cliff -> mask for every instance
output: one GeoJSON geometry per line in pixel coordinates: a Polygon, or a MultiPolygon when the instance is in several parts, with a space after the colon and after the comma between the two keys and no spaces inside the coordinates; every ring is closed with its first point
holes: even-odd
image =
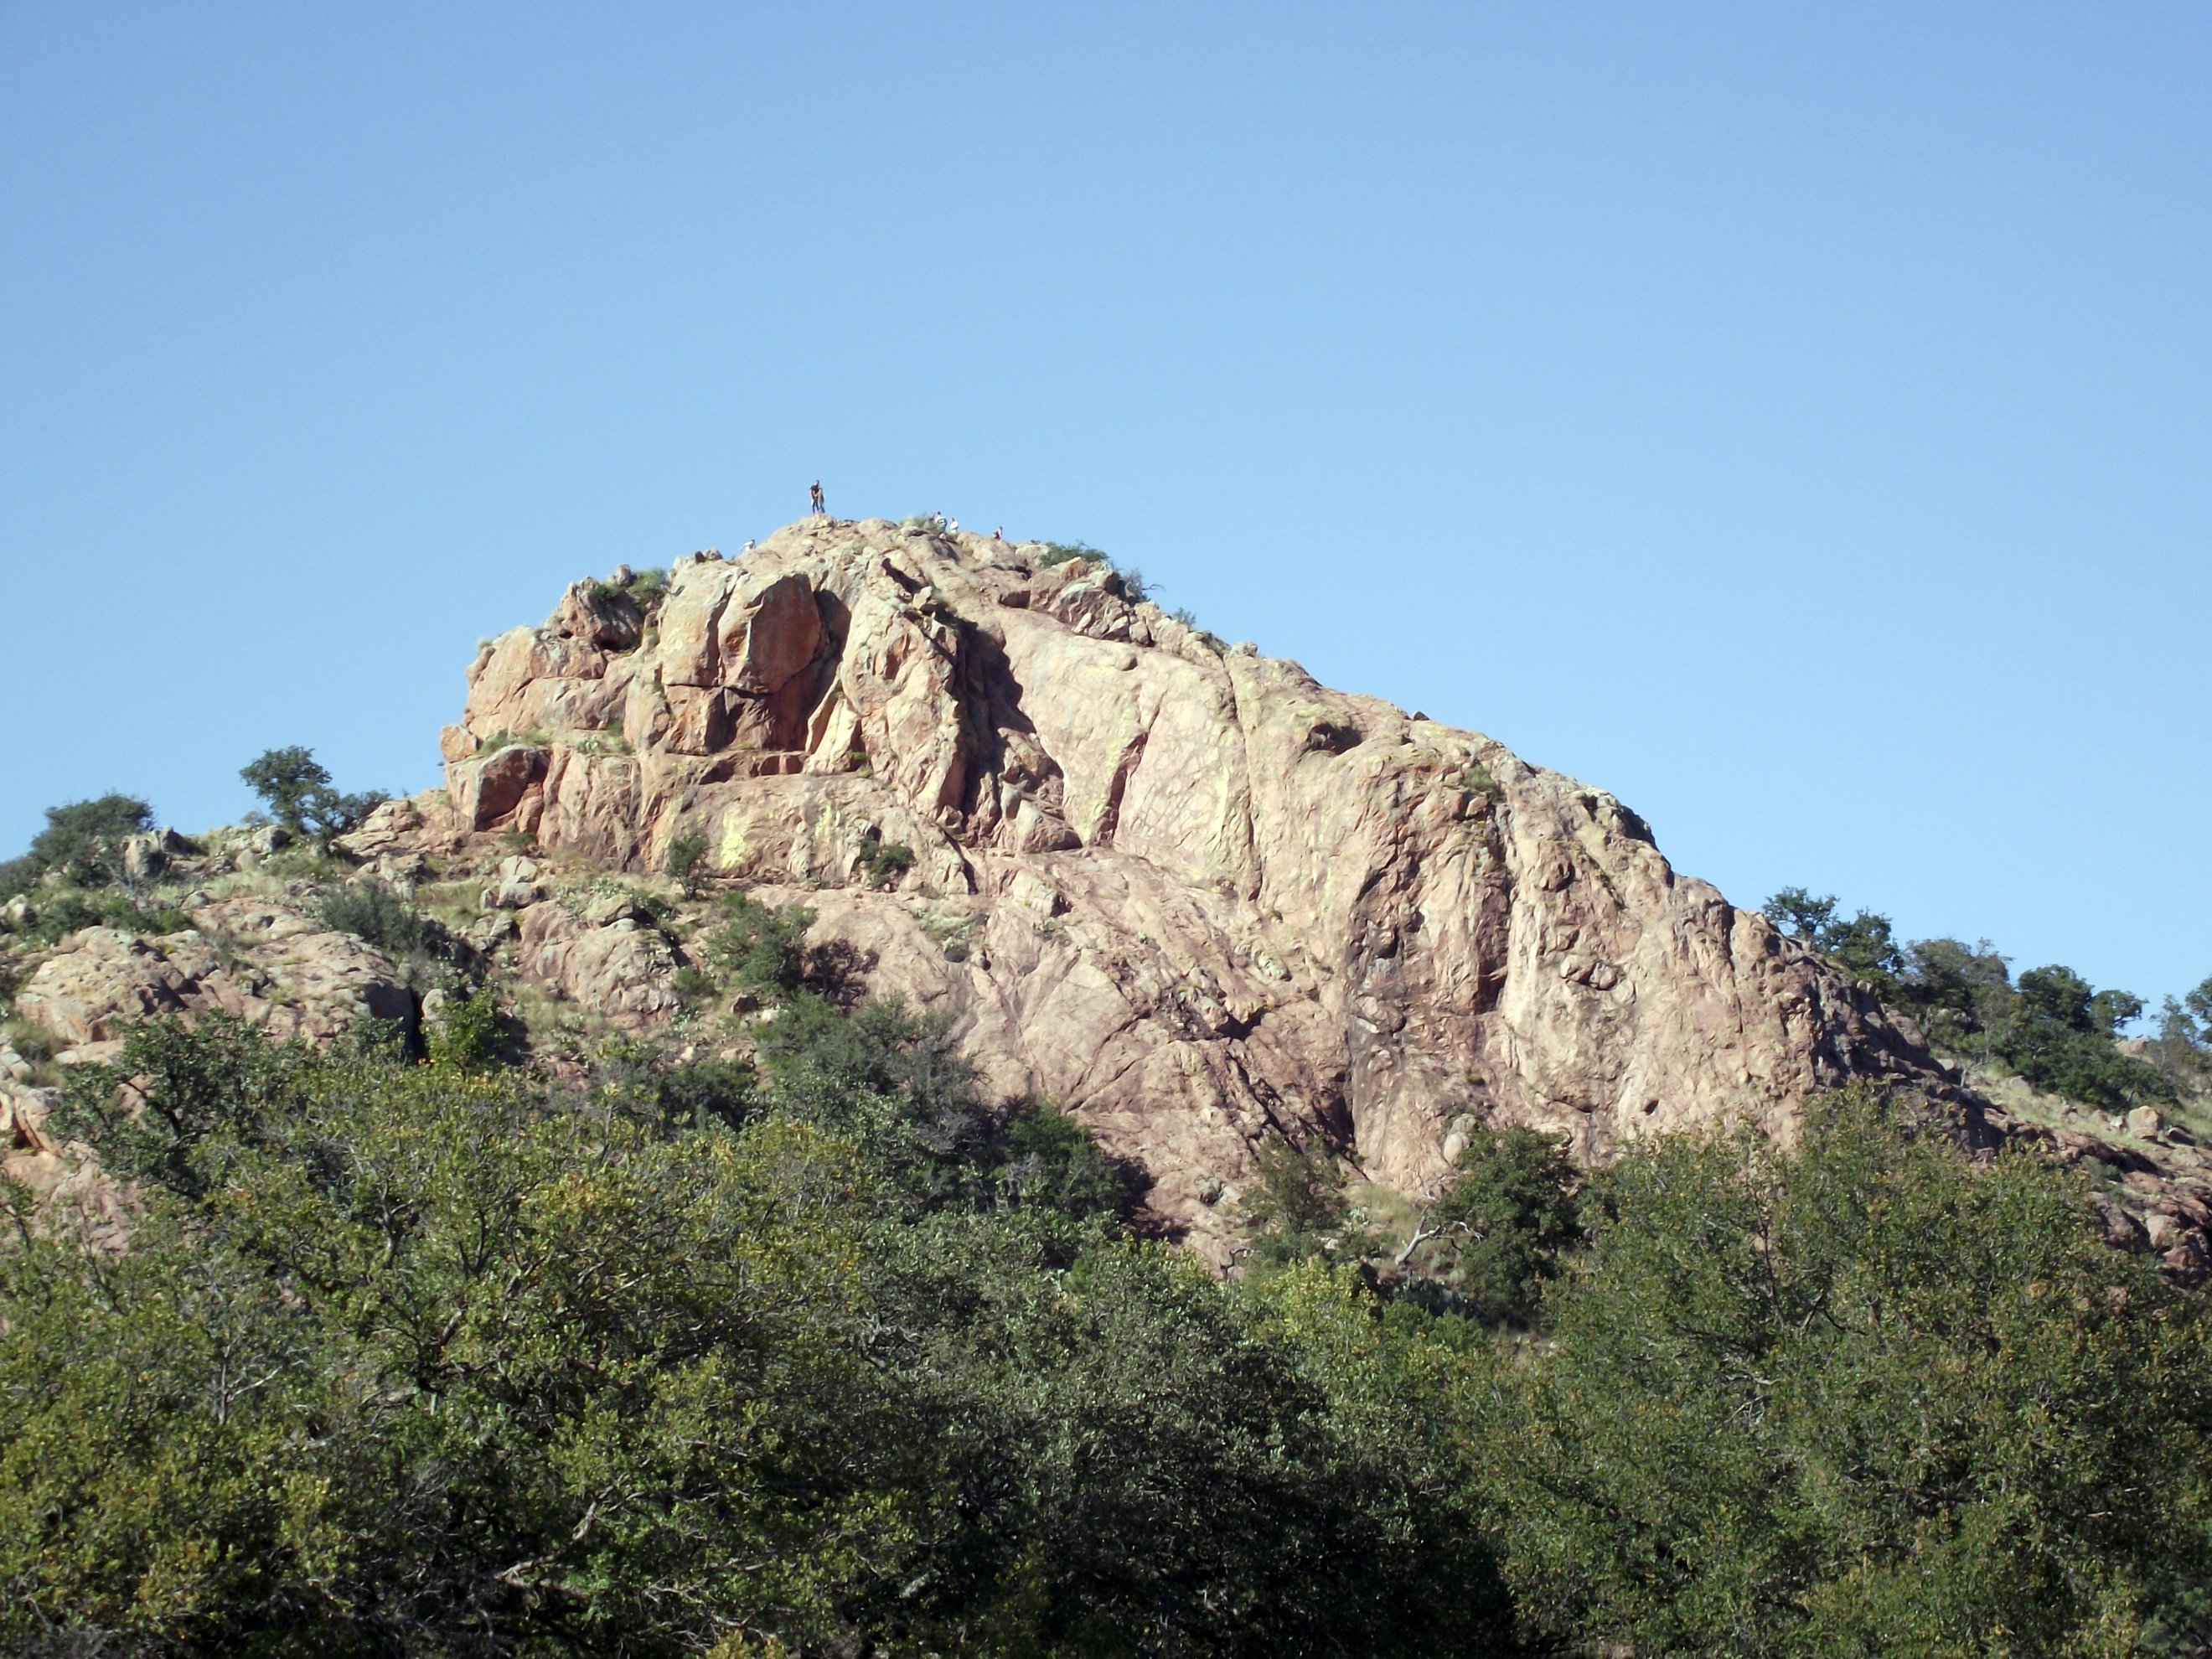
{"type": "Polygon", "coordinates": [[[554,860],[655,872],[680,841],[702,837],[708,868],[816,909],[815,940],[841,946],[872,988],[946,1012],[998,1088],[1053,1097],[1149,1173],[1161,1216],[1207,1236],[1264,1134],[1328,1138],[1377,1182],[1417,1192],[1442,1175],[1474,1121],[1519,1121],[1565,1133],[1587,1160],[1641,1134],[1740,1117],[1786,1139],[1798,1102],[1854,1077],[1947,1085],[1917,1036],[1821,959],[1667,862],[1642,819],[1607,793],[1524,763],[1494,740],[1320,685],[1294,663],[1216,641],[1130,596],[1110,568],[1035,544],[821,518],[787,527],[738,560],[695,554],[643,605],[635,585],[578,582],[542,627],[515,629],[479,651],[461,720],[443,735],[451,819],[432,801],[372,825],[364,852],[415,836],[522,831],[554,860]]]}

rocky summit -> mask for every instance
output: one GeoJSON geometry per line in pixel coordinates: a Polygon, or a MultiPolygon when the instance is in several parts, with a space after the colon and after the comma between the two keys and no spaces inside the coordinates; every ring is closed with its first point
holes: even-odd
{"type": "MultiPolygon", "coordinates": [[[[1341,1146],[1370,1179],[1416,1194],[1443,1176],[1474,1122],[1521,1123],[1565,1133],[1585,1161],[1649,1133],[1743,1119],[1786,1140],[1801,1101],[1856,1077],[1948,1086],[1917,1033],[1820,957],[1668,862],[1643,819],[1607,793],[1530,765],[1488,737],[1319,684],[1294,662],[1220,642],[1141,598],[1102,558],[939,528],[814,519],[787,527],[735,560],[707,551],[679,561],[647,605],[627,582],[578,581],[546,621],[486,642],[469,668],[466,708],[443,735],[447,791],[385,807],[352,843],[368,855],[520,833],[551,861],[655,873],[688,846],[714,875],[812,908],[812,942],[834,951],[867,988],[945,1013],[997,1090],[1053,1098],[1148,1176],[1152,1212],[1216,1255],[1225,1249],[1222,1213],[1269,1133],[1341,1146]]],[[[674,956],[548,902],[524,879],[513,890],[526,972],[640,1024],[667,1016],[674,956]]]]}

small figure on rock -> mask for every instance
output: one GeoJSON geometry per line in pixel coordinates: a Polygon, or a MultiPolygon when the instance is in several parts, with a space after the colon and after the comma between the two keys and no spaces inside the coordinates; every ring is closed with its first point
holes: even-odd
{"type": "Polygon", "coordinates": [[[743,551],[749,553],[755,550],[757,544],[757,540],[749,538],[744,544],[743,551]]]}
{"type": "Polygon", "coordinates": [[[817,479],[811,485],[810,498],[811,514],[816,516],[827,516],[824,495],[821,482],[817,479]]]}

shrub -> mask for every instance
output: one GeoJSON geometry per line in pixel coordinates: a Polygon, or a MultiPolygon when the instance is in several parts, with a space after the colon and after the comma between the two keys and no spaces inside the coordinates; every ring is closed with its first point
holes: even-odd
{"type": "Polygon", "coordinates": [[[1043,543],[1036,562],[1039,568],[1049,568],[1079,558],[1103,568],[1112,568],[1111,562],[1104,552],[1079,541],[1073,544],[1043,543]]]}
{"type": "Polygon", "coordinates": [[[703,1128],[714,1122],[734,1129],[759,1115],[759,1077],[750,1066],[708,1056],[671,1065],[663,1054],[642,1042],[617,1042],[603,1051],[599,1083],[620,1105],[650,1127],[665,1131],[703,1128]]]}
{"type": "Polygon", "coordinates": [[[994,1177],[1005,1200],[1012,1205],[1043,1204],[1068,1216],[1126,1216],[1134,1206],[1133,1172],[1103,1153],[1079,1122],[1048,1103],[1023,1102],[1012,1108],[998,1125],[997,1139],[998,1168],[994,1177]]]}
{"type": "Polygon", "coordinates": [[[521,1035],[519,1025],[500,1008],[492,988],[485,985],[464,996],[451,998],[424,1036],[430,1062],[459,1073],[486,1073],[511,1054],[521,1035]]]}
{"type": "Polygon", "coordinates": [[[1263,1143],[1255,1154],[1255,1179],[1241,1206],[1249,1224],[1249,1252],[1259,1263],[1272,1267],[1326,1257],[1358,1261],[1376,1241],[1353,1217],[1336,1159],[1317,1142],[1302,1150],[1278,1137],[1263,1143]]]}
{"type": "Polygon", "coordinates": [[[1433,1305],[1469,1312],[1486,1321],[1527,1323],[1535,1317],[1543,1285],[1558,1273],[1566,1254],[1581,1237],[1574,1200],[1580,1177],[1566,1154],[1565,1138],[1517,1126],[1499,1129],[1482,1125],[1473,1130],[1444,1190],[1420,1217],[1397,1262],[1413,1274],[1412,1291],[1433,1305]]]}
{"type": "Polygon", "coordinates": [[[0,1022],[0,1032],[18,1054],[35,1066],[52,1062],[65,1045],[52,1030],[36,1020],[22,1016],[15,1016],[0,1022]]]}
{"type": "Polygon", "coordinates": [[[2163,1287],[2148,1263],[2110,1249],[2084,1180],[2025,1147],[2002,1153],[1985,1172],[1903,1103],[1852,1091],[1814,1109],[1800,1150],[1785,1154],[1748,1136],[1656,1138],[1595,1178],[1585,1211],[1595,1228],[1584,1260],[1547,1293],[1549,1341],[1504,1376],[1513,1409],[1481,1426],[1495,1497],[1510,1516],[1511,1574],[1536,1637],[1580,1652],[1828,1654],[2138,1652],[2146,1614],[2203,1614],[2206,1307],[2163,1287]]]}
{"type": "Polygon", "coordinates": [[[317,902],[316,914],[327,928],[352,933],[397,958],[431,958],[450,954],[453,940],[443,926],[418,912],[391,886],[376,879],[350,882],[325,892],[317,902]]]}
{"type": "Polygon", "coordinates": [[[2094,993],[2087,981],[2062,965],[2051,965],[2021,973],[2014,1005],[1994,1036],[1993,1051],[2029,1083],[2086,1103],[2118,1110],[2137,1100],[2166,1101],[2174,1098],[2173,1085],[2156,1068],[2121,1052],[2112,1040],[2115,1024],[2130,1005],[2139,1013],[2141,1002],[2122,993],[2094,993]]]}
{"type": "MultiPolygon", "coordinates": [[[[609,1054],[599,1093],[572,1103],[520,1074],[477,1077],[364,1050],[321,1055],[218,1021],[139,1038],[84,1094],[111,1103],[124,1074],[139,1079],[146,1106],[87,1126],[103,1163],[140,1183],[129,1252],[113,1253],[66,1227],[35,1227],[11,1188],[0,1285],[0,1648],[10,1652],[641,1655],[752,1652],[1174,1656],[1496,1652],[1508,1634],[1494,1568],[1439,1461],[1438,1410],[1341,1280],[1310,1273],[1258,1300],[1173,1251],[1115,1237],[1110,1218],[1071,1217],[1018,1182],[944,1183],[927,1160],[897,1188],[871,1147],[803,1121],[814,1102],[748,1094],[742,1067],[668,1067],[635,1047],[609,1054]]],[[[839,1084],[854,1121],[890,1121],[911,1148],[930,1135],[938,1103],[839,1084]]],[[[1018,1162],[1080,1167],[1081,1132],[1039,1113],[1018,1162]]]]}
{"type": "Polygon", "coordinates": [[[723,921],[706,944],[708,958],[729,972],[738,988],[761,994],[787,995],[799,989],[805,973],[805,934],[814,921],[813,912],[801,906],[778,911],[741,891],[727,895],[722,902],[723,921]]]}
{"type": "Polygon", "coordinates": [[[77,887],[102,887],[119,880],[123,843],[131,836],[152,828],[152,810],[147,802],[134,797],[112,793],[101,797],[46,809],[46,824],[33,839],[27,854],[0,866],[0,899],[27,891],[51,873],[77,887]]]}
{"type": "Polygon", "coordinates": [[[672,838],[665,851],[664,865],[665,872],[676,880],[687,896],[696,896],[703,872],[702,867],[709,847],[704,833],[695,830],[684,832],[672,838]]]}
{"type": "Polygon", "coordinates": [[[859,853],[859,869],[872,887],[881,889],[894,885],[913,865],[915,854],[907,845],[871,838],[864,841],[859,853]]]}
{"type": "Polygon", "coordinates": [[[131,933],[157,936],[181,932],[193,925],[189,915],[173,907],[143,904],[121,892],[98,890],[89,892],[68,887],[42,890],[26,933],[41,943],[51,945],[85,927],[105,927],[131,933]]]}
{"type": "Polygon", "coordinates": [[[1908,946],[1908,971],[1899,996],[1933,1042],[1951,1051],[1985,1060],[1990,1057],[1988,1033],[2002,1021],[2014,1000],[2007,958],[1996,952],[1986,939],[1972,947],[1953,939],[1918,940],[1908,946]]]}
{"type": "Polygon", "coordinates": [[[1044,543],[1036,558],[1037,568],[1044,570],[1079,558],[1099,571],[1116,578],[1122,595],[1132,604],[1146,603],[1152,595],[1140,569],[1133,566],[1124,569],[1103,551],[1080,541],[1072,544],[1044,543]]]}
{"type": "Polygon", "coordinates": [[[1500,804],[1504,799],[1504,790],[1482,763],[1474,761],[1465,766],[1455,780],[1457,788],[1481,796],[1493,805],[1500,804]]]}

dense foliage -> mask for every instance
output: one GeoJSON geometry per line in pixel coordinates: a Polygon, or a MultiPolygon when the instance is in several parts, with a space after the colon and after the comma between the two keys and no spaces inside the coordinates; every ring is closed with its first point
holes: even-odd
{"type": "MultiPolygon", "coordinates": [[[[1768,900],[1764,911],[1784,932],[1820,951],[1853,977],[1869,985],[1884,1003],[1910,1014],[1940,1048],[1978,1061],[1996,1061],[2034,1086],[2085,1104],[2118,1111],[2137,1103],[2170,1101],[2179,1086],[2203,1086],[2207,1036],[2187,1010],[2167,1000],[2165,1029],[2153,1063],[2122,1051],[2114,1040],[2146,1012],[2142,1000],[2122,989],[2097,989],[2073,970],[2057,963],[2025,971],[2014,982],[2007,959],[1984,941],[1972,947],[1950,938],[1900,943],[1888,918],[1864,908],[1844,918],[1834,898],[1790,887],[1768,900]]],[[[2212,981],[2208,980],[2203,1012],[2212,1013],[2212,981]]]]}
{"type": "Polygon", "coordinates": [[[1175,1249],[1129,1237],[1127,1181],[1070,1120],[1033,1103],[992,1108],[941,1029],[890,1005],[835,1006],[794,990],[757,1067],[612,1047],[590,1088],[558,1091],[455,1038],[416,1066],[367,1036],[322,1055],[222,1020],[141,1027],[112,1071],[79,1074],[63,1120],[142,1194],[123,1253],[11,1195],[13,1239],[0,1257],[0,1644],[24,1652],[404,1654],[1123,1654],[2192,1652],[2212,1634],[2212,1365],[2201,1304],[2106,1246],[2077,1178],[2021,1153],[1983,1171],[1881,1099],[1837,1097],[1787,1156],[1747,1141],[1674,1139],[1635,1152],[1580,1191],[1555,1142],[1521,1131],[1478,1137],[1391,1283],[1340,1259],[1357,1220],[1330,1196],[1319,1156],[1274,1155],[1265,1270],[1225,1284],[1175,1249]]]}
{"type": "Polygon", "coordinates": [[[1548,1303],[1552,1346],[1497,1406],[1512,1579],[1529,1623],[1570,1642],[1590,1632],[1645,1654],[2113,1653],[2200,1650],[2212,1572],[2212,1519],[2203,1467],[2211,1402],[2203,1304],[2166,1291],[2143,1262],[2105,1247],[2081,1186],[2025,1151],[2006,1154],[1984,1172],[1876,1101],[1847,1097],[1813,1117],[1803,1148],[1787,1157],[1752,1140],[1666,1139],[1621,1162],[1594,1182],[1591,1247],[1548,1303]]]}
{"type": "Polygon", "coordinates": [[[811,1000],[764,1069],[660,1066],[635,1049],[611,1053],[599,1087],[568,1098],[510,1069],[406,1064],[366,1039],[325,1056],[222,1020],[141,1027],[112,1073],[80,1075],[63,1119],[143,1194],[129,1250],[118,1255],[43,1223],[19,1194],[0,1279],[0,1638],[13,1647],[181,1652],[688,1653],[779,1639],[798,1650],[1071,1654],[1416,1651],[1434,1637],[1478,1649],[1505,1617],[1492,1556],[1387,1378],[1345,1395],[1302,1327],[1369,1325],[1351,1288],[1322,1273],[1277,1304],[1234,1295],[1187,1256],[1126,1236],[1127,1182],[1071,1121],[1041,1106],[988,1109],[940,1030],[885,1006],[846,1016],[811,1000]]]}
{"type": "MultiPolygon", "coordinates": [[[[52,1127],[88,1143],[131,1197],[125,1220],[0,1186],[0,1651],[81,1655],[861,1656],[2186,1654],[2212,1651],[2212,1333],[2203,1297],[2110,1247],[2084,1178],[2023,1150],[1978,1166],[1914,1101],[1854,1091],[1820,1103],[1787,1152],[1747,1138],[1662,1138],[1588,1176],[1535,1131],[1469,1127],[1451,1175],[1409,1216],[1357,1188],[1324,1146],[1270,1142],[1239,1197],[1250,1249],[1230,1280],[1145,1231],[1131,1172],[1048,1102],[991,1100],[942,1022],[856,994],[842,963],[805,942],[807,915],[733,893],[720,901],[692,971],[762,1006],[748,1060],[613,1041],[566,1084],[538,1072],[490,988],[454,976],[416,1055],[371,1025],[325,1053],[218,1018],[139,1026],[112,1066],[74,1067],[52,1127]]],[[[1885,922],[1807,899],[1796,918],[1815,945],[1890,975],[1893,999],[1958,1012],[2005,1065],[2077,1098],[2147,1088],[2112,1040],[2135,1000],[1943,940],[1896,946],[1885,922]]],[[[392,889],[364,880],[325,893],[321,916],[411,959],[447,961],[454,942],[392,889]]],[[[142,827],[131,804],[65,819],[44,854],[58,869],[142,827]]],[[[2166,1012],[2175,1054],[2212,1050],[2211,985],[2166,1012]]]]}

